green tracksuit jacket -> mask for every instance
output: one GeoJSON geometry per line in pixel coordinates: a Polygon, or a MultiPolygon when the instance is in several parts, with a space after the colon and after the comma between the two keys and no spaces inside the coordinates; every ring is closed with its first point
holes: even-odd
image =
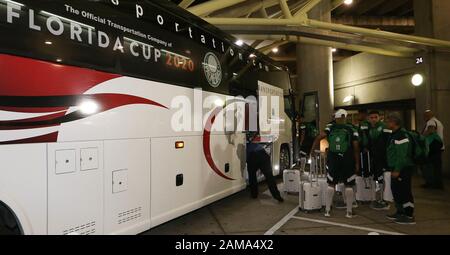
{"type": "Polygon", "coordinates": [[[412,157],[412,142],[409,137],[405,129],[400,129],[393,132],[389,139],[387,151],[387,162],[389,170],[396,172],[400,172],[414,165],[412,157]]]}

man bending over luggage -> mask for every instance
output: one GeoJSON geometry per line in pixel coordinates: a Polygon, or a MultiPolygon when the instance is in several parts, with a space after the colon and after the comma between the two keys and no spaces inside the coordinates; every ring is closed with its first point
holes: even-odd
{"type": "Polygon", "coordinates": [[[249,134],[247,146],[247,166],[249,177],[249,182],[251,193],[252,198],[258,198],[258,192],[257,171],[260,170],[264,175],[270,191],[273,197],[280,202],[284,202],[277,187],[276,181],[273,175],[272,165],[270,157],[263,146],[255,141],[256,136],[257,138],[257,132],[249,134]]]}
{"type": "Polygon", "coordinates": [[[347,211],[346,218],[353,218],[354,189],[356,176],[360,173],[359,140],[359,135],[356,129],[354,129],[352,125],[347,124],[347,111],[343,110],[338,110],[335,115],[336,123],[327,126],[325,130],[314,142],[312,150],[314,151],[322,139],[327,139],[329,143],[329,150],[327,156],[328,177],[327,177],[329,186],[326,193],[327,194],[325,216],[330,218],[331,207],[337,184],[344,183],[346,187],[345,192],[347,211]]]}
{"type": "Polygon", "coordinates": [[[392,220],[396,223],[401,224],[415,224],[414,213],[414,201],[411,184],[411,180],[414,168],[414,164],[412,152],[413,147],[413,142],[407,132],[402,126],[402,121],[397,115],[390,115],[387,120],[387,126],[393,132],[388,141],[387,156],[388,171],[392,171],[392,189],[394,200],[397,210],[395,214],[389,215],[386,217],[392,220]]]}

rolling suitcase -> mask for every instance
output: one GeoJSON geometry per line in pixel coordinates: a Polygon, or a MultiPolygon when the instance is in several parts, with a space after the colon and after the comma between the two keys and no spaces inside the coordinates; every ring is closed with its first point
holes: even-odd
{"type": "Polygon", "coordinates": [[[327,175],[326,164],[327,166],[326,158],[326,154],[319,151],[317,151],[318,155],[317,163],[318,167],[318,183],[321,190],[322,202],[322,206],[326,206],[327,195],[328,185],[327,175]]]}
{"type": "MultiPolygon", "coordinates": [[[[375,199],[376,183],[373,179],[373,177],[369,177],[357,176],[355,182],[356,180],[356,200],[360,202],[365,202],[374,201],[375,199]]],[[[364,173],[364,170],[368,170],[368,172],[371,172],[371,163],[367,164],[368,169],[361,169],[364,173]]],[[[369,163],[370,161],[370,153],[367,153],[367,157],[369,163]]],[[[363,162],[364,155],[361,152],[361,162],[363,162]]],[[[361,164],[363,168],[365,164],[361,164]]]]}
{"type": "Polygon", "coordinates": [[[300,181],[301,174],[299,170],[285,170],[283,174],[284,187],[284,191],[287,193],[299,193],[300,187],[300,181]]]}
{"type": "Polygon", "coordinates": [[[318,182],[321,190],[322,204],[322,206],[326,206],[327,194],[328,186],[329,186],[326,178],[320,178],[318,182]]]}
{"type": "Polygon", "coordinates": [[[375,194],[376,184],[372,177],[371,179],[370,177],[366,178],[358,176],[357,178],[356,176],[356,200],[360,202],[365,202],[374,201],[375,199],[375,194]]]}
{"type": "Polygon", "coordinates": [[[318,182],[318,173],[317,158],[313,158],[310,168],[309,180],[300,182],[299,205],[300,209],[304,211],[308,211],[321,210],[322,208],[322,192],[320,186],[318,182]]]}

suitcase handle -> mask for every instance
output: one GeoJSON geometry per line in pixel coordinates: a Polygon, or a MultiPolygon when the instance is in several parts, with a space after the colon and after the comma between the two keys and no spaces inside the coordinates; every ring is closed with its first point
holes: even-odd
{"type": "Polygon", "coordinates": [[[311,184],[315,182],[318,183],[318,173],[319,165],[318,167],[319,161],[318,163],[319,157],[316,156],[314,154],[311,158],[311,166],[309,179],[310,179],[311,184]]]}

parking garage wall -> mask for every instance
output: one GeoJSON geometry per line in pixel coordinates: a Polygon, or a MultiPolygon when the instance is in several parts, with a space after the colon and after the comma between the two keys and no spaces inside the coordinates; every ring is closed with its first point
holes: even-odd
{"type": "Polygon", "coordinates": [[[354,105],[380,103],[390,101],[406,100],[415,98],[415,90],[410,81],[411,75],[415,72],[416,68],[414,61],[409,58],[402,58],[388,57],[366,53],[362,53],[335,63],[334,66],[335,107],[340,107],[354,105]]]}

